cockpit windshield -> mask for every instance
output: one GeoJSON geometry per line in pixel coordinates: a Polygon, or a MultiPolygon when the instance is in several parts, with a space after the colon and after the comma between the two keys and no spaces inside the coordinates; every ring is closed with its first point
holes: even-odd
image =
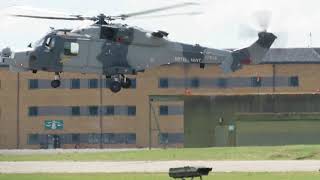
{"type": "Polygon", "coordinates": [[[32,47],[39,47],[43,45],[45,38],[44,36],[42,39],[41,37],[41,39],[37,41],[32,44],[32,47]]]}
{"type": "Polygon", "coordinates": [[[54,48],[55,44],[55,38],[53,37],[47,37],[45,41],[45,45],[46,47],[51,49],[54,48]]]}

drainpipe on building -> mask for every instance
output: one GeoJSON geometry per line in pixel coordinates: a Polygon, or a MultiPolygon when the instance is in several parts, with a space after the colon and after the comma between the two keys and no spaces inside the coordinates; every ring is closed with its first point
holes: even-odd
{"type": "Polygon", "coordinates": [[[153,99],[149,97],[149,150],[153,149],[152,148],[152,119],[151,121],[152,117],[151,113],[152,103],[153,99]]]}
{"type": "Polygon", "coordinates": [[[272,64],[273,74],[273,86],[272,84],[273,88],[272,97],[273,102],[272,106],[273,104],[272,110],[274,114],[276,112],[275,105],[276,101],[275,103],[275,98],[276,84],[276,65],[274,64],[272,64]]]}
{"type": "Polygon", "coordinates": [[[275,85],[276,81],[275,83],[276,79],[276,65],[274,64],[272,64],[273,74],[273,85],[272,83],[273,91],[273,95],[275,92],[275,87],[276,83],[275,85]]]}
{"type": "Polygon", "coordinates": [[[18,149],[20,149],[20,74],[18,71],[17,76],[17,105],[16,109],[17,109],[16,113],[17,119],[17,125],[16,129],[17,133],[16,138],[16,144],[17,142],[16,147],[18,149]]]}
{"type": "Polygon", "coordinates": [[[103,79],[102,75],[99,75],[99,86],[100,84],[99,91],[100,91],[99,94],[100,101],[99,108],[99,114],[100,130],[100,149],[103,149],[103,113],[102,109],[103,103],[103,97],[102,95],[103,91],[102,87],[103,89],[103,79]]]}

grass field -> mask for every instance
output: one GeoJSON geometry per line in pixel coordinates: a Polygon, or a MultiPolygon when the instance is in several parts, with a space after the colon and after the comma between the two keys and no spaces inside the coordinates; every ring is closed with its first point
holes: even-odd
{"type": "MultiPolygon", "coordinates": [[[[46,174],[48,175],[42,174],[31,174],[27,175],[23,174],[19,175],[15,174],[9,175],[0,174],[0,180],[130,180],[168,180],[170,179],[167,174],[107,174],[46,174]]],[[[220,173],[216,174],[214,173],[208,177],[204,177],[205,180],[316,180],[320,179],[320,174],[316,173],[220,173]]]]}
{"type": "Polygon", "coordinates": [[[121,161],[144,160],[311,160],[320,160],[320,145],[308,145],[302,146],[285,146],[263,147],[238,147],[216,148],[192,149],[182,149],[148,150],[121,152],[110,152],[88,153],[69,153],[49,154],[13,155],[0,154],[0,161],[121,161]]]}

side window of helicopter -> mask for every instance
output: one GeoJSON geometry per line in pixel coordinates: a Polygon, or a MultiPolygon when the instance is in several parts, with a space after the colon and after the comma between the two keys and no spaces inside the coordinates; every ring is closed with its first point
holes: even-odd
{"type": "Polygon", "coordinates": [[[79,53],[79,43],[73,42],[65,42],[64,45],[64,55],[69,56],[77,56],[79,53]]]}

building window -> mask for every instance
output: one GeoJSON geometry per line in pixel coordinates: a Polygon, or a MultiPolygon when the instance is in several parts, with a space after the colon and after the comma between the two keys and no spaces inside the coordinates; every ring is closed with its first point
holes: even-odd
{"type": "Polygon", "coordinates": [[[38,107],[29,107],[29,116],[38,116],[38,107]]]}
{"type": "Polygon", "coordinates": [[[112,133],[105,133],[107,134],[103,134],[102,138],[104,138],[102,140],[104,144],[114,144],[113,140],[114,138],[114,134],[112,133]]]}
{"type": "Polygon", "coordinates": [[[89,79],[89,88],[92,89],[98,88],[98,79],[89,79]]]}
{"type": "Polygon", "coordinates": [[[28,144],[31,145],[35,145],[39,144],[39,135],[37,134],[30,134],[28,138],[28,144]]]}
{"type": "Polygon", "coordinates": [[[126,144],[136,144],[136,134],[127,134],[126,140],[126,144]]]}
{"type": "Polygon", "coordinates": [[[113,80],[107,79],[105,81],[105,88],[109,88],[112,81],[113,80]]]}
{"type": "Polygon", "coordinates": [[[105,133],[107,134],[103,134],[102,139],[103,137],[103,143],[106,144],[136,144],[136,134],[126,133],[114,134],[116,133],[105,133]]]}
{"type": "Polygon", "coordinates": [[[80,79],[72,79],[71,82],[71,89],[80,89],[80,79]]]}
{"type": "Polygon", "coordinates": [[[161,133],[159,139],[160,144],[180,144],[184,142],[184,135],[181,133],[161,133]]]}
{"type": "Polygon", "coordinates": [[[113,116],[115,111],[115,110],[114,106],[107,106],[106,109],[106,115],[109,116],[113,116]]]}
{"type": "Polygon", "coordinates": [[[30,80],[29,81],[29,89],[38,89],[39,88],[38,81],[37,79],[32,79],[30,80]]]}
{"type": "Polygon", "coordinates": [[[163,116],[164,115],[168,115],[169,113],[169,108],[170,107],[161,105],[160,107],[159,114],[163,116]]]}
{"type": "Polygon", "coordinates": [[[101,135],[99,134],[89,134],[88,137],[88,143],[91,144],[96,144],[100,143],[100,141],[101,135]]]}
{"type": "Polygon", "coordinates": [[[159,83],[159,88],[168,88],[169,86],[169,82],[168,78],[160,78],[159,83]]]}
{"type": "Polygon", "coordinates": [[[79,144],[80,142],[80,134],[72,134],[72,144],[79,144]]]}
{"type": "Polygon", "coordinates": [[[137,85],[137,80],[135,79],[131,79],[131,87],[132,89],[136,89],[137,85]]]}
{"type": "Polygon", "coordinates": [[[294,87],[298,87],[299,85],[299,77],[297,76],[292,76],[294,77],[290,77],[289,80],[289,86],[294,87]]]}
{"type": "Polygon", "coordinates": [[[128,116],[135,116],[136,114],[136,107],[134,106],[128,106],[128,116]]]}
{"type": "Polygon", "coordinates": [[[80,107],[76,106],[72,107],[71,106],[72,116],[80,116],[80,107]]]}
{"type": "Polygon", "coordinates": [[[227,79],[223,78],[219,78],[218,81],[218,85],[217,83],[218,87],[222,88],[226,88],[227,86],[227,79]]]}
{"type": "Polygon", "coordinates": [[[159,112],[160,116],[169,116],[167,115],[174,116],[178,116],[183,115],[184,111],[184,107],[180,105],[168,105],[170,106],[165,105],[161,105],[159,108],[159,112]]]}
{"type": "Polygon", "coordinates": [[[253,87],[261,87],[262,85],[262,81],[261,77],[253,77],[251,78],[252,86],[253,87]]]}
{"type": "Polygon", "coordinates": [[[89,109],[89,115],[92,116],[97,116],[98,114],[98,108],[99,110],[98,106],[90,106],[89,109]]]}
{"type": "Polygon", "coordinates": [[[198,78],[193,78],[195,79],[191,79],[191,88],[199,88],[200,85],[199,80],[198,78]]]}
{"type": "Polygon", "coordinates": [[[159,138],[160,138],[159,142],[160,140],[160,144],[169,144],[169,134],[167,133],[161,133],[159,138]]]}

